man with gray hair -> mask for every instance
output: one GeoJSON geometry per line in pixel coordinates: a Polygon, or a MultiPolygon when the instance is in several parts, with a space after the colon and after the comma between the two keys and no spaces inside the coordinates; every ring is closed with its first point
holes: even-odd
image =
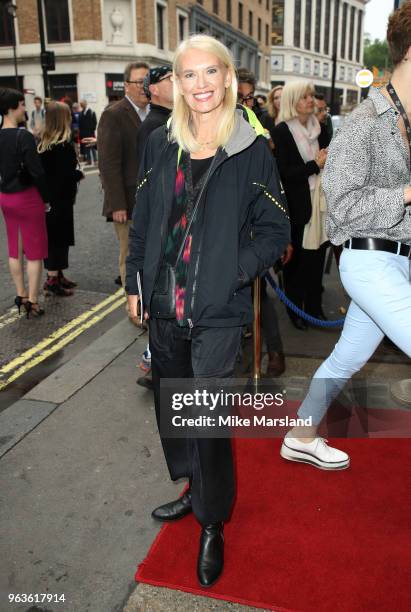
{"type": "Polygon", "coordinates": [[[144,92],[144,80],[150,67],[144,62],[134,62],[127,65],[124,75],[125,98],[107,107],[102,114],[98,128],[99,168],[104,194],[103,214],[109,221],[113,221],[120,248],[119,263],[119,269],[122,285],[125,286],[125,262],[128,251],[128,231],[134,205],[138,170],[138,135],[141,125],[149,111],[149,101],[144,92]]]}

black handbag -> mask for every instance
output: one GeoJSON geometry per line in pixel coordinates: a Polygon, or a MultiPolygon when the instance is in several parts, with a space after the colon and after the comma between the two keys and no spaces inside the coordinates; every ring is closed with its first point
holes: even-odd
{"type": "Polygon", "coordinates": [[[23,161],[19,145],[20,136],[21,130],[18,128],[16,138],[16,153],[18,166],[17,173],[17,178],[19,182],[23,187],[27,187],[32,185],[33,181],[31,176],[23,161]]]}
{"type": "Polygon", "coordinates": [[[176,319],[176,301],[175,297],[176,279],[176,269],[183,252],[185,244],[193,222],[206,185],[208,181],[214,163],[215,157],[214,157],[210,166],[205,180],[202,186],[194,206],[193,211],[185,232],[174,266],[168,263],[162,263],[158,272],[151,300],[150,312],[150,316],[154,318],[171,319],[176,319]]]}

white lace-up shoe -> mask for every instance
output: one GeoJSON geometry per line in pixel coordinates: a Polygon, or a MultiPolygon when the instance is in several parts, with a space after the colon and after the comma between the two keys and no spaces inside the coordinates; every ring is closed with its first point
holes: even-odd
{"type": "Polygon", "coordinates": [[[349,467],[350,461],[349,456],[344,452],[329,446],[324,438],[320,437],[316,437],[312,442],[308,443],[301,442],[298,439],[286,436],[281,447],[280,455],[285,459],[292,461],[307,463],[321,469],[330,470],[341,470],[349,467]]]}

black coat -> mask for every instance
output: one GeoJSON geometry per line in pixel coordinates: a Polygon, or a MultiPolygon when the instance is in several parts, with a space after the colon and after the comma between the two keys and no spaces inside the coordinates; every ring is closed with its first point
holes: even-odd
{"type": "Polygon", "coordinates": [[[153,131],[162,125],[166,124],[167,121],[171,114],[171,110],[160,105],[150,104],[150,112],[142,123],[137,134],[137,147],[138,167],[140,164],[148,138],[153,131]]]}
{"type": "MultiPolygon", "coordinates": [[[[294,139],[286,123],[282,122],[273,129],[273,139],[275,147],[274,151],[285,192],[290,212],[290,216],[292,225],[304,225],[310,220],[312,212],[310,191],[308,179],[311,175],[320,173],[320,169],[314,160],[305,163],[300,154],[294,139]]],[[[321,132],[318,139],[320,149],[328,147],[330,140],[325,126],[321,125],[321,132]]]]}
{"type": "Polygon", "coordinates": [[[80,138],[90,137],[91,136],[95,136],[95,132],[97,124],[96,113],[89,108],[86,108],[86,110],[81,112],[79,118],[79,128],[80,138]]]}
{"type": "Polygon", "coordinates": [[[74,245],[74,229],[73,212],[78,182],[82,174],[77,168],[77,157],[72,143],[63,143],[54,146],[50,149],[40,154],[50,195],[51,210],[46,215],[49,244],[56,246],[67,246],[74,245]]]}
{"type": "MultiPolygon", "coordinates": [[[[262,274],[279,259],[291,238],[286,206],[283,200],[275,161],[264,138],[256,136],[254,131],[242,117],[241,111],[237,111],[236,132],[224,149],[217,152],[193,228],[193,244],[187,279],[186,303],[190,305],[189,317],[194,325],[212,327],[237,326],[251,321],[253,315],[250,283],[257,276],[262,274]]],[[[178,150],[178,145],[167,141],[167,127],[160,127],[151,134],[146,147],[141,168],[143,173],[138,187],[129,238],[129,256],[127,260],[126,292],[137,295],[137,272],[143,273],[143,305],[149,311],[152,294],[159,267],[162,261],[168,230],[168,221],[173,202],[178,150]]]]}

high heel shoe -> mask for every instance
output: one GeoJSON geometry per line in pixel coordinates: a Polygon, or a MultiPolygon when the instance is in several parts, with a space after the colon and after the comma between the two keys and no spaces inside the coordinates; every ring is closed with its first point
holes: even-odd
{"type": "Polygon", "coordinates": [[[14,302],[18,310],[19,315],[20,314],[21,308],[25,303],[24,300],[28,300],[27,296],[16,296],[14,302]]]}
{"type": "Polygon", "coordinates": [[[28,320],[30,316],[30,313],[34,313],[32,314],[37,317],[44,315],[45,313],[44,309],[40,308],[39,304],[36,302],[32,302],[29,300],[23,304],[26,310],[26,315],[28,320]]]}

